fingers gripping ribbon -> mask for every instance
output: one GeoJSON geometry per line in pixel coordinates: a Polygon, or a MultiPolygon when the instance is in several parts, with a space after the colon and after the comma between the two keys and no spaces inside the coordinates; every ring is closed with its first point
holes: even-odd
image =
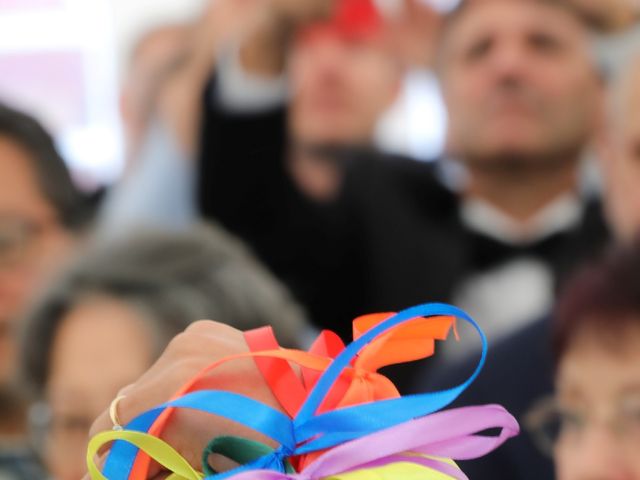
{"type": "Polygon", "coordinates": [[[173,399],[137,417],[121,430],[101,433],[91,440],[87,454],[89,472],[93,480],[145,480],[152,459],[171,472],[171,480],[229,479],[240,480],[437,480],[468,478],[455,464],[455,460],[471,460],[488,454],[520,431],[516,420],[502,407],[494,405],[445,410],[477,377],[485,362],[488,342],[478,324],[461,310],[442,304],[425,304],[394,314],[370,315],[354,320],[354,341],[346,347],[332,332],[323,332],[307,352],[280,348],[269,327],[244,334],[252,353],[227,358],[210,365],[179,390],[173,399]],[[457,319],[470,323],[482,339],[482,352],[476,369],[466,381],[450,389],[401,397],[391,381],[377,371],[384,366],[412,361],[433,356],[436,340],[446,340],[457,319]],[[202,471],[196,470],[170,445],[159,438],[176,409],[188,409],[229,419],[272,439],[279,447],[275,449],[255,441],[236,437],[214,437],[203,453],[202,471]],[[251,356],[282,408],[282,412],[245,396],[225,391],[197,389],[198,381],[222,363],[251,356]],[[208,464],[211,453],[224,456],[241,466],[219,474],[208,464]],[[95,464],[95,454],[109,442],[114,442],[102,472],[95,464]],[[480,435],[483,431],[498,428],[500,433],[494,436],[480,435]],[[300,366],[299,374],[292,369],[290,362],[300,366]]]}

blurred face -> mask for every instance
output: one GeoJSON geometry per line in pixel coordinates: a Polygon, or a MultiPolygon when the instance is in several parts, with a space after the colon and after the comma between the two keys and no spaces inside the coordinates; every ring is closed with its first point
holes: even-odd
{"type": "Polygon", "coordinates": [[[610,223],[619,239],[626,241],[634,238],[640,231],[640,162],[640,86],[640,65],[629,77],[624,85],[612,94],[618,97],[612,109],[613,118],[600,157],[603,162],[606,198],[606,207],[610,223]]]}
{"type": "Polygon", "coordinates": [[[291,112],[291,130],[296,141],[309,144],[358,144],[370,142],[379,117],[392,103],[399,89],[400,69],[382,45],[373,40],[353,40],[340,38],[336,35],[327,35],[300,40],[294,48],[290,61],[291,77],[295,92],[291,112]]]}
{"type": "Polygon", "coordinates": [[[6,383],[14,370],[15,350],[14,336],[15,332],[15,319],[33,293],[65,256],[71,243],[70,236],[59,224],[53,209],[40,192],[29,158],[29,154],[11,141],[0,135],[0,388],[6,383]]]}
{"type": "Polygon", "coordinates": [[[572,14],[560,7],[532,0],[487,0],[482,2],[471,2],[450,25],[442,51],[441,80],[450,118],[449,148],[472,166],[501,168],[511,165],[533,167],[567,161],[567,157],[576,157],[595,127],[598,83],[589,55],[586,30],[572,14]]]}
{"type": "Polygon", "coordinates": [[[563,421],[555,451],[557,476],[558,480],[640,480],[640,368],[640,319],[635,319],[638,326],[628,332],[619,332],[619,346],[604,345],[598,335],[592,332],[585,332],[576,339],[560,363],[557,380],[558,398],[563,421]]]}
{"type": "Polygon", "coordinates": [[[96,417],[110,405],[120,389],[136,380],[151,364],[153,357],[151,333],[138,313],[124,303],[104,298],[95,298],[80,304],[66,314],[62,321],[53,343],[49,375],[46,387],[46,396],[51,412],[51,422],[48,428],[44,446],[44,459],[50,472],[56,480],[80,480],[86,471],[85,457],[89,430],[96,417]]]}

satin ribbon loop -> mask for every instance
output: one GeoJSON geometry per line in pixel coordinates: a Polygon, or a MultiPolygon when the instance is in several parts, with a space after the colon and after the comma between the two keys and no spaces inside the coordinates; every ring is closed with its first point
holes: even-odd
{"type": "MultiPolygon", "coordinates": [[[[384,314],[376,318],[364,317],[353,324],[359,328],[356,340],[338,352],[335,337],[324,344],[325,349],[336,356],[328,363],[315,356],[305,357],[306,352],[296,352],[274,349],[267,353],[253,353],[254,358],[261,355],[282,360],[297,358],[302,362],[324,369],[319,376],[304,374],[297,393],[304,392],[303,402],[290,402],[287,410],[297,410],[294,418],[244,396],[222,391],[189,391],[197,382],[193,380],[179,391],[182,396],[144,413],[126,426],[127,430],[160,434],[163,424],[157,424],[159,418],[167,419],[173,409],[186,408],[227,418],[275,440],[281,446],[275,451],[257,458],[233,471],[215,476],[220,479],[258,469],[266,469],[285,475],[287,458],[312,454],[298,466],[305,471],[305,467],[324,455],[328,448],[330,453],[352,442],[363,440],[362,448],[366,449],[366,439],[399,425],[410,424],[449,405],[475,380],[485,362],[487,350],[486,337],[475,321],[460,309],[442,304],[426,304],[404,310],[396,314],[384,314]],[[445,338],[456,318],[468,322],[477,330],[482,342],[482,351],[476,369],[466,381],[451,389],[400,398],[377,399],[393,396],[393,385],[376,372],[378,367],[433,352],[432,344],[436,338],[445,338]],[[402,347],[416,342],[409,334],[411,327],[420,329],[426,336],[426,346],[420,351],[385,354],[385,345],[395,344],[402,347]],[[360,383],[368,386],[376,385],[369,394],[370,400],[364,403],[341,405],[342,400],[349,399],[349,392],[360,383]],[[345,386],[334,410],[323,411],[323,403],[337,385],[345,386]]],[[[105,475],[112,480],[136,480],[145,478],[149,457],[135,444],[118,441],[113,445],[105,466],[105,475]]],[[[202,374],[223,362],[219,361],[207,369],[202,374]]]]}
{"type": "MultiPolygon", "coordinates": [[[[497,448],[520,431],[518,425],[513,417],[500,406],[488,405],[479,407],[468,407],[441,412],[405,423],[341,445],[325,453],[299,473],[295,473],[285,460],[292,452],[284,448],[273,449],[260,443],[235,437],[221,437],[213,440],[205,452],[204,462],[208,462],[209,453],[218,453],[236,461],[249,463],[231,471],[218,474],[207,470],[207,479],[222,480],[242,480],[250,478],[254,480],[368,480],[376,479],[391,480],[410,478],[426,480],[468,479],[452,460],[468,460],[480,457],[497,448]],[[499,428],[501,432],[495,436],[481,435],[486,429],[499,428]]],[[[201,475],[190,470],[188,464],[174,451],[160,440],[142,433],[126,432],[106,432],[102,440],[109,441],[115,438],[122,438],[134,442],[175,473],[176,479],[199,480],[201,475]],[[173,458],[157,458],[164,448],[172,452],[173,458]]],[[[95,453],[100,447],[100,436],[92,441],[90,452],[95,453]]]]}
{"type": "Polygon", "coordinates": [[[426,322],[432,321],[431,317],[438,319],[445,317],[459,318],[472,324],[480,336],[482,343],[482,355],[478,366],[470,379],[465,382],[467,386],[476,378],[485,362],[486,357],[487,343],[485,335],[474,320],[461,310],[451,306],[442,304],[425,304],[404,310],[388,318],[367,330],[343,350],[334,360],[320,378],[302,407],[297,419],[303,421],[312,417],[316,412],[324,396],[341,373],[366,346],[392,330],[417,319],[421,321],[426,318],[426,322]]]}
{"type": "MultiPolygon", "coordinates": [[[[435,340],[445,340],[453,327],[455,333],[455,318],[451,316],[435,316],[428,318],[415,318],[397,327],[364,346],[351,363],[355,373],[345,369],[328,392],[317,412],[322,413],[339,408],[389,398],[398,398],[400,394],[390,380],[376,372],[382,367],[426,358],[435,354],[435,340]]],[[[264,358],[257,355],[254,360],[279,403],[292,418],[296,416],[302,404],[320,376],[322,372],[300,364],[302,376],[300,380],[287,361],[280,358],[264,358]]],[[[344,344],[336,334],[324,330],[314,343],[308,353],[332,360],[344,350],[344,344]]],[[[257,354],[265,350],[273,350],[279,347],[271,327],[263,327],[245,333],[245,338],[252,352],[257,354]]],[[[353,336],[356,340],[374,327],[394,316],[395,312],[360,316],[353,321],[353,336]]]]}

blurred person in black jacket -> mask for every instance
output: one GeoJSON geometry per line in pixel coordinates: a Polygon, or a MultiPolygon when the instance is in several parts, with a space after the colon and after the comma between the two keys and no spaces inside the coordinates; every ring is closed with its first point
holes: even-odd
{"type": "Polygon", "coordinates": [[[389,156],[371,149],[371,130],[378,107],[388,99],[394,83],[393,62],[383,62],[386,49],[384,16],[363,14],[363,2],[340,2],[331,20],[326,19],[327,2],[269,1],[270,13],[239,45],[223,54],[205,99],[199,197],[202,214],[216,219],[245,239],[308,308],[315,323],[350,337],[350,320],[359,313],[393,310],[425,301],[452,301],[471,311],[493,337],[506,334],[545,312],[553,302],[556,285],[579,261],[597,251],[607,236],[598,201],[580,190],[579,163],[599,120],[601,89],[599,74],[591,55],[587,25],[572,7],[563,2],[495,0],[463,3],[445,20],[435,60],[450,118],[447,160],[426,164],[389,156]],[[344,20],[341,11],[358,11],[345,23],[361,34],[363,25],[378,26],[357,39],[334,26],[344,20]],[[354,56],[370,54],[381,61],[376,70],[356,71],[354,56]],[[447,183],[451,158],[463,164],[467,181],[447,183]]]}

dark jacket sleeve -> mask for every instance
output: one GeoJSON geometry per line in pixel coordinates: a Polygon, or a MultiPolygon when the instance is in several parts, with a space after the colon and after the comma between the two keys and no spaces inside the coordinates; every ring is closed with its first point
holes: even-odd
{"type": "Polygon", "coordinates": [[[198,202],[203,216],[218,221],[249,244],[265,264],[290,288],[318,326],[335,329],[344,335],[350,334],[350,320],[357,313],[360,295],[358,277],[361,273],[355,236],[356,223],[343,195],[333,203],[321,204],[312,201],[299,191],[291,179],[286,168],[287,134],[287,113],[285,107],[264,112],[246,115],[231,114],[215,106],[215,84],[207,88],[204,101],[203,124],[199,176],[198,202]]]}

